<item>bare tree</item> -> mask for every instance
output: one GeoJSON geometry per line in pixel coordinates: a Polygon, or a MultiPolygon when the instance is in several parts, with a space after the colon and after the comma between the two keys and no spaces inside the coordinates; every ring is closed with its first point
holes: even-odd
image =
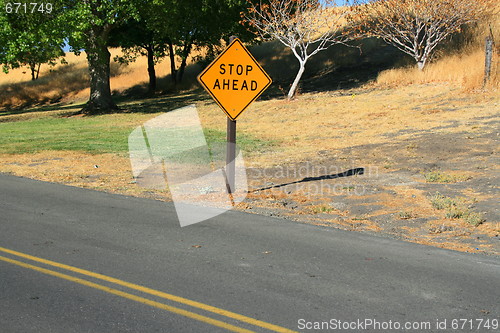
{"type": "Polygon", "coordinates": [[[306,64],[309,58],[335,44],[344,43],[354,38],[345,27],[346,16],[352,9],[347,0],[282,0],[250,1],[249,14],[245,17],[247,22],[257,29],[263,40],[272,40],[276,39],[286,46],[290,48],[299,62],[299,70],[288,93],[288,98],[291,99],[294,95],[305,69],[306,64]]]}
{"type": "Polygon", "coordinates": [[[350,21],[357,21],[362,34],[378,37],[414,58],[420,71],[424,68],[436,46],[452,34],[459,31],[464,24],[476,21],[487,13],[492,4],[492,0],[373,0],[355,7],[354,16],[350,17],[350,21]]]}

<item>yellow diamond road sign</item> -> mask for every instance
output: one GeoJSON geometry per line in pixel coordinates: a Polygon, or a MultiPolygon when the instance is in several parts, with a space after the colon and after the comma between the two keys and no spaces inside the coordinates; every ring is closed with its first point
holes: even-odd
{"type": "Polygon", "coordinates": [[[230,119],[234,120],[271,84],[272,80],[243,45],[240,40],[236,38],[226,49],[223,53],[218,56],[198,77],[198,80],[214,99],[227,115],[230,119]]]}

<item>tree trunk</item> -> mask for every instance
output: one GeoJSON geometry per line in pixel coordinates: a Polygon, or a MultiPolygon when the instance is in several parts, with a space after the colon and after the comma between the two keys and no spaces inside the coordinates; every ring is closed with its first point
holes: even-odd
{"type": "Polygon", "coordinates": [[[94,114],[109,113],[119,108],[112,99],[110,85],[110,53],[107,47],[107,42],[109,30],[100,26],[99,28],[93,28],[88,35],[88,43],[86,49],[90,80],[90,99],[81,111],[86,114],[94,114]]]}
{"type": "Polygon", "coordinates": [[[289,91],[288,96],[288,98],[289,100],[293,98],[295,94],[300,80],[305,70],[305,61],[298,60],[300,61],[300,67],[298,72],[289,91]]]}
{"type": "Polygon", "coordinates": [[[37,65],[34,63],[30,63],[29,66],[30,66],[31,74],[31,79],[32,81],[36,80],[36,75],[35,77],[36,70],[35,66],[37,65]]]}
{"type": "Polygon", "coordinates": [[[492,65],[493,47],[494,42],[493,39],[492,35],[486,37],[485,54],[485,68],[483,82],[483,88],[485,87],[488,82],[490,78],[492,65]]]}
{"type": "Polygon", "coordinates": [[[423,58],[417,60],[417,67],[421,72],[424,68],[426,63],[426,59],[425,58],[421,59],[423,58]]]}
{"type": "Polygon", "coordinates": [[[144,48],[147,50],[148,67],[149,81],[149,85],[148,89],[150,94],[154,94],[156,90],[156,75],[155,70],[154,55],[153,46],[149,45],[144,48]]]}
{"type": "Polygon", "coordinates": [[[170,64],[171,77],[172,81],[174,84],[175,86],[177,83],[177,73],[175,61],[175,54],[173,45],[171,41],[168,41],[169,52],[170,64]]]}
{"type": "Polygon", "coordinates": [[[41,63],[39,63],[36,71],[36,81],[39,77],[39,75],[41,64],[41,63]]]}
{"type": "Polygon", "coordinates": [[[182,60],[181,64],[179,68],[178,77],[178,82],[182,82],[182,81],[186,66],[187,66],[187,59],[191,51],[192,45],[193,44],[189,41],[186,41],[182,51],[182,60]]]}

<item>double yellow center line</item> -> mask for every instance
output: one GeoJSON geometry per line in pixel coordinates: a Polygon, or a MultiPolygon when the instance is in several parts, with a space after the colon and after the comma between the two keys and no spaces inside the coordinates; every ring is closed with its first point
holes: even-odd
{"type": "MultiPolygon", "coordinates": [[[[5,248],[0,247],[0,252],[6,253],[11,255],[61,269],[118,285],[147,294],[165,299],[235,320],[275,332],[294,332],[292,330],[219,308],[153,289],[97,273],[45,259],[5,248]]],[[[142,297],[77,277],[27,263],[6,257],[0,255],[0,260],[9,263],[86,286],[157,308],[161,309],[215,326],[223,328],[233,332],[240,332],[245,333],[253,331],[183,309],[165,304],[142,297]]]]}

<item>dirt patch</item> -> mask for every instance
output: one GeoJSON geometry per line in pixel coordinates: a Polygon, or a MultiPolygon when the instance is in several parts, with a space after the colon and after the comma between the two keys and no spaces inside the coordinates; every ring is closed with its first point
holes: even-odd
{"type": "Polygon", "coordinates": [[[352,230],[375,231],[404,240],[462,251],[500,254],[500,214],[498,210],[499,179],[498,148],[498,115],[482,115],[468,119],[466,124],[458,125],[456,119],[441,120],[441,126],[429,128],[416,126],[412,129],[387,132],[384,136],[390,138],[387,142],[356,145],[342,149],[318,151],[315,157],[305,162],[287,164],[270,168],[250,170],[249,174],[252,191],[248,198],[245,210],[280,217],[352,230]],[[453,215],[432,206],[431,197],[437,193],[447,198],[464,202],[463,207],[466,211],[453,215]],[[479,218],[479,225],[475,226],[467,216],[479,218]]]}

